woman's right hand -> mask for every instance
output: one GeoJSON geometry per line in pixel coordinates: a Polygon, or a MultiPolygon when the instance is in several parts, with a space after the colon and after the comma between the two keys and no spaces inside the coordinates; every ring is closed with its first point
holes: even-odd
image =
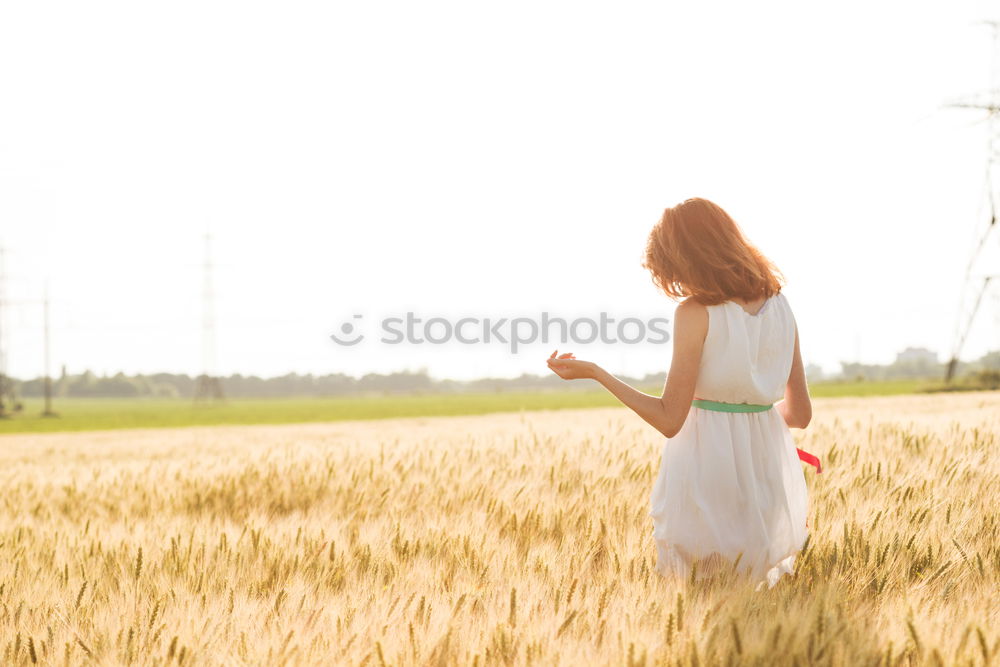
{"type": "Polygon", "coordinates": [[[587,361],[577,360],[572,353],[567,353],[557,356],[558,350],[555,350],[547,360],[547,363],[550,369],[562,378],[566,380],[579,379],[593,379],[596,375],[597,365],[592,362],[587,361]]]}

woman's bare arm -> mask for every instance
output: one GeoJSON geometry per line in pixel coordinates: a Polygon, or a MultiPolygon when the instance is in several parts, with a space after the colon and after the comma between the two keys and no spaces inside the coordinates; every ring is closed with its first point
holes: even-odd
{"type": "Polygon", "coordinates": [[[623,403],[666,437],[673,437],[680,431],[690,409],[698,374],[704,342],[708,327],[708,313],[706,307],[686,299],[675,311],[673,357],[662,395],[658,398],[635,389],[592,362],[570,359],[557,359],[554,352],[548,361],[549,367],[565,379],[587,378],[596,380],[623,403]]]}
{"type": "Polygon", "coordinates": [[[810,397],[800,350],[798,330],[796,325],[793,361],[790,373],[786,385],[784,399],[775,406],[788,426],[794,428],[806,428],[811,420],[812,412],[810,397]]]}

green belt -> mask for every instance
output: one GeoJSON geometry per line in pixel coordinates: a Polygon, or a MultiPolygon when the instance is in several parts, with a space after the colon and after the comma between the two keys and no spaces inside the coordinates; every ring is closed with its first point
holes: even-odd
{"type": "Polygon", "coordinates": [[[773,404],[764,405],[741,403],[730,403],[699,399],[695,399],[691,402],[693,406],[714,411],[738,413],[761,412],[771,409],[773,404]]]}

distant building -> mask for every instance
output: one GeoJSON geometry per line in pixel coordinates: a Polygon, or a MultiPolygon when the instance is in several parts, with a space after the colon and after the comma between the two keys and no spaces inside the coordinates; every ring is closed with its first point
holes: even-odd
{"type": "Polygon", "coordinates": [[[906,349],[898,353],[896,357],[896,363],[915,363],[938,364],[938,359],[936,353],[928,349],[920,347],[907,347],[906,349]]]}

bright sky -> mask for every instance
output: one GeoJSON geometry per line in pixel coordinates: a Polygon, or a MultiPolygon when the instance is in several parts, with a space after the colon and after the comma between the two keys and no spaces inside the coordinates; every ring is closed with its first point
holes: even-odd
{"type": "MultiPolygon", "coordinates": [[[[598,317],[672,317],[675,304],[656,292],[640,263],[648,231],[664,208],[696,195],[723,205],[785,273],[806,361],[836,372],[840,361],[890,362],[905,346],[927,346],[945,357],[953,339],[960,290],[974,235],[985,222],[986,127],[983,112],[944,108],[946,103],[989,87],[992,32],[976,22],[995,18],[988,2],[643,2],[199,2],[144,3],[95,1],[6,3],[0,11],[0,239],[6,250],[6,341],[10,373],[23,378],[42,373],[41,296],[46,279],[52,296],[52,359],[72,372],[201,372],[203,234],[210,227],[214,240],[218,372],[251,374],[384,372],[424,367],[440,378],[547,372],[543,360],[555,345],[529,345],[514,354],[504,345],[385,345],[377,342],[379,318],[413,312],[422,317],[598,317]],[[352,348],[336,346],[327,336],[359,313],[370,337],[352,348]]],[[[670,344],[563,346],[618,373],[660,372],[669,366],[670,344]]],[[[989,296],[964,353],[967,359],[1000,346],[1000,295],[989,296]]]]}

